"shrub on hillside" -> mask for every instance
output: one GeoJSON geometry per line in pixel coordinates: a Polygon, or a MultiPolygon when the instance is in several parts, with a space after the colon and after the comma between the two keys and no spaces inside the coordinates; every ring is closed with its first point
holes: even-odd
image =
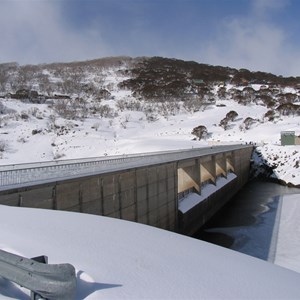
{"type": "Polygon", "coordinates": [[[250,128],[253,124],[257,122],[257,120],[252,118],[253,117],[247,117],[244,121],[243,123],[246,130],[250,129],[250,128]]]}
{"type": "Polygon", "coordinates": [[[268,120],[266,121],[271,121],[271,122],[275,120],[276,114],[277,113],[273,110],[271,110],[267,111],[264,115],[264,119],[268,120]]]}
{"type": "Polygon", "coordinates": [[[207,128],[203,125],[200,125],[194,128],[193,129],[191,133],[194,135],[200,140],[203,138],[205,138],[207,136],[208,132],[207,128]]]}
{"type": "Polygon", "coordinates": [[[281,115],[287,116],[291,115],[295,116],[296,115],[300,115],[300,105],[298,105],[291,103],[286,103],[279,105],[276,109],[279,113],[281,115]]]}
{"type": "Polygon", "coordinates": [[[230,121],[233,121],[237,118],[238,114],[236,111],[232,110],[230,111],[226,114],[226,118],[230,121]]]}
{"type": "Polygon", "coordinates": [[[225,130],[229,129],[230,122],[233,122],[236,118],[238,115],[239,114],[235,111],[232,110],[230,111],[226,114],[225,118],[224,118],[220,121],[219,126],[221,127],[225,130]]]}

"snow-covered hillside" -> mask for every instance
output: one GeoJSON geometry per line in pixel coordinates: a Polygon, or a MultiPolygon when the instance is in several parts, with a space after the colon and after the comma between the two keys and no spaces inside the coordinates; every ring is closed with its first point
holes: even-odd
{"type": "Polygon", "coordinates": [[[133,61],[126,58],[112,62],[107,60],[99,65],[98,61],[86,65],[82,63],[73,64],[30,66],[24,67],[0,65],[0,71],[6,70],[5,80],[0,76],[2,95],[0,99],[0,145],[1,165],[31,162],[125,154],[154,151],[192,148],[221,143],[256,143],[262,156],[275,170],[275,176],[284,181],[296,185],[300,185],[299,156],[300,146],[280,146],[280,132],[284,130],[296,130],[300,129],[299,91],[295,83],[291,86],[268,84],[263,79],[260,83],[249,80],[240,84],[236,78],[239,72],[230,71],[226,81],[214,80],[202,81],[191,75],[191,71],[174,71],[169,67],[162,80],[159,68],[155,79],[151,78],[151,85],[156,80],[157,91],[150,89],[148,79],[141,83],[136,70],[145,70],[145,66],[139,69],[137,67],[141,60],[133,61]],[[190,132],[200,124],[206,129],[200,140],[190,132]],[[176,95],[156,94],[165,93],[162,84],[175,85],[170,91],[178,91],[176,95]],[[165,76],[170,73],[173,77],[165,84],[165,76]],[[178,93],[179,83],[185,84],[178,93]],[[234,112],[234,117],[228,117],[230,112],[234,112]],[[186,78],[181,78],[182,73],[186,74],[186,78]]]}

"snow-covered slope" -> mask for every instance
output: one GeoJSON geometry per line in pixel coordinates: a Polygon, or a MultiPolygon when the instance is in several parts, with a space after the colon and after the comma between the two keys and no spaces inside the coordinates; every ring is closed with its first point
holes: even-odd
{"type": "MultiPolygon", "coordinates": [[[[10,70],[8,81],[0,99],[0,147],[1,165],[31,162],[125,154],[164,150],[183,149],[199,147],[209,144],[228,143],[256,143],[263,157],[274,166],[273,158],[278,162],[275,174],[279,179],[296,185],[300,185],[299,168],[299,146],[280,147],[280,132],[284,130],[299,130],[300,116],[299,112],[281,113],[275,109],[283,99],[290,99],[297,106],[299,92],[295,86],[291,87],[281,86],[271,88],[271,84],[247,83],[246,87],[228,82],[212,81],[203,86],[194,85],[187,72],[187,78],[181,81],[190,86],[184,88],[184,93],[172,98],[154,99],[144,96],[145,90],[141,90],[141,86],[149,84],[148,80],[139,87],[127,85],[134,76],[133,67],[125,58],[124,61],[99,67],[96,62],[85,67],[81,65],[72,68],[68,65],[56,66],[51,65],[39,66],[31,78],[19,85],[28,88],[15,91],[12,81],[20,82],[20,70],[16,69],[10,70]],[[190,133],[199,125],[207,127],[207,134],[200,140],[190,133]],[[263,99],[270,96],[274,100],[272,117],[265,115],[270,109],[263,99]],[[220,127],[221,121],[233,110],[237,116],[220,127]],[[26,95],[26,91],[38,90],[38,96],[26,95]]],[[[171,83],[178,82],[177,76],[171,83]]],[[[157,84],[160,91],[164,88],[157,84]]]]}

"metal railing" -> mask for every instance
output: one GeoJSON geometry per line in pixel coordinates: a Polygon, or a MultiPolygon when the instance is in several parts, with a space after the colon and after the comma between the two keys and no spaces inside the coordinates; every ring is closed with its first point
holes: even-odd
{"type": "Polygon", "coordinates": [[[223,152],[235,150],[246,147],[251,147],[248,145],[227,145],[225,146],[217,146],[183,150],[167,151],[156,152],[117,156],[95,158],[63,160],[36,163],[20,164],[0,166],[0,189],[7,187],[37,183],[50,182],[56,180],[75,178],[81,176],[86,176],[121,170],[138,167],[176,161],[223,152]]]}
{"type": "Polygon", "coordinates": [[[33,163],[13,165],[0,166],[0,186],[8,186],[42,181],[72,177],[75,177],[79,175],[92,174],[98,171],[104,171],[107,169],[112,169],[121,164],[130,162],[139,158],[137,157],[133,157],[121,156],[123,157],[109,158],[103,158],[87,159],[77,160],[55,161],[37,163],[33,163]]]}
{"type": "Polygon", "coordinates": [[[69,300],[74,299],[76,291],[76,281],[75,268],[70,264],[55,264],[49,265],[42,262],[39,262],[35,259],[30,259],[1,250],[0,251],[0,276],[32,291],[31,295],[31,299],[64,300],[69,300]]]}

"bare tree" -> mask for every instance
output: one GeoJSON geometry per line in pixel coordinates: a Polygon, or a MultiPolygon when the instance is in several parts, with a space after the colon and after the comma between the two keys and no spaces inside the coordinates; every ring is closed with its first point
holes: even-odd
{"type": "Polygon", "coordinates": [[[35,67],[31,65],[27,65],[25,66],[19,67],[17,76],[16,80],[18,89],[29,89],[29,91],[32,87],[33,80],[35,73],[35,67]]]}
{"type": "Polygon", "coordinates": [[[68,99],[61,99],[54,104],[54,108],[57,113],[57,114],[66,119],[74,119],[76,116],[76,111],[74,107],[70,105],[69,101],[71,101],[68,99]]]}
{"type": "Polygon", "coordinates": [[[101,117],[108,118],[113,116],[113,109],[109,107],[110,106],[106,104],[104,105],[100,105],[98,108],[98,113],[99,113],[101,117]]]}

